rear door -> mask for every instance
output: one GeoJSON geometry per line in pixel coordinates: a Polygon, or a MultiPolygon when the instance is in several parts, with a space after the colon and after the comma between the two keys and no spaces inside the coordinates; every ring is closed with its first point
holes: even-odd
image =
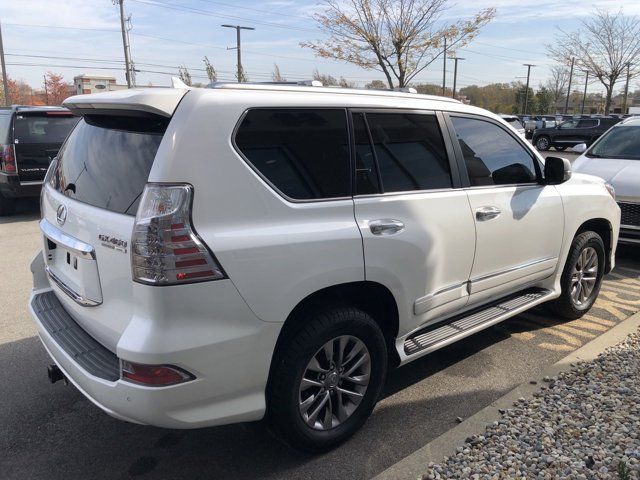
{"type": "Polygon", "coordinates": [[[578,121],[575,140],[576,140],[576,143],[585,143],[590,144],[598,135],[598,127],[601,120],[595,119],[582,119],[578,121]]]}
{"type": "Polygon", "coordinates": [[[397,300],[400,317],[400,335],[463,307],[468,301],[467,283],[472,265],[475,245],[475,230],[467,196],[462,189],[450,144],[444,140],[442,117],[434,112],[388,111],[353,111],[353,120],[356,178],[355,215],[363,238],[366,280],[380,283],[389,287],[397,300]]]}
{"type": "Polygon", "coordinates": [[[41,182],[51,161],[57,154],[64,140],[78,121],[78,117],[73,116],[71,112],[51,110],[34,112],[24,111],[16,111],[13,123],[13,140],[18,174],[21,182],[41,182]]]}

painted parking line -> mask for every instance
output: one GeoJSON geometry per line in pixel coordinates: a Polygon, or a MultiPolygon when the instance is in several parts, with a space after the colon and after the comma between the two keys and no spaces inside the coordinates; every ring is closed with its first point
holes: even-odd
{"type": "Polygon", "coordinates": [[[579,319],[571,321],[563,321],[552,314],[542,309],[527,312],[497,326],[497,329],[520,341],[533,344],[542,349],[554,351],[571,351],[576,349],[619,323],[640,310],[640,270],[626,267],[619,267],[615,272],[608,275],[603,282],[601,291],[596,302],[588,314],[579,319]]]}

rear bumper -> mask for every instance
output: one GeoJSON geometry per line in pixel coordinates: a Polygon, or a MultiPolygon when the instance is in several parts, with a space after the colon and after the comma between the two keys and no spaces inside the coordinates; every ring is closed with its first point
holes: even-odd
{"type": "MultiPolygon", "coordinates": [[[[250,311],[237,292],[233,297],[231,283],[221,289],[215,288],[227,304],[234,304],[237,316],[230,321],[218,320],[213,310],[204,331],[186,319],[176,317],[174,321],[185,323],[179,335],[170,327],[154,324],[153,319],[144,319],[143,324],[134,325],[134,319],[122,335],[116,351],[112,352],[101,346],[103,355],[118,363],[120,358],[142,363],[176,365],[194,374],[196,379],[182,384],[166,387],[147,387],[121,380],[118,375],[110,377],[100,369],[90,368],[74,349],[52,329],[50,323],[43,316],[52,312],[42,310],[42,296],[47,295],[49,307],[64,308],[56,296],[65,294],[49,286],[43,270],[42,255],[37,255],[32,264],[35,286],[29,301],[29,308],[37,327],[40,338],[46,350],[71,383],[92,402],[111,416],[130,422],[169,428],[194,428],[257,420],[263,417],[265,410],[265,390],[271,357],[281,325],[259,321],[250,311]]],[[[76,323],[80,336],[85,335],[85,340],[96,342],[76,323]]],[[[189,315],[189,307],[184,306],[185,317],[189,315]]]]}
{"type": "Polygon", "coordinates": [[[18,175],[0,172],[0,192],[3,196],[13,198],[39,197],[42,186],[42,181],[26,182],[21,183],[18,175]]]}

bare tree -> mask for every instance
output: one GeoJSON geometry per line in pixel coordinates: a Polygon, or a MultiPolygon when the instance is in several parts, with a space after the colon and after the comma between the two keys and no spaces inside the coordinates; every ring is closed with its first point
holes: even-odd
{"type": "Polygon", "coordinates": [[[286,82],[287,80],[283,75],[282,77],[279,67],[276,62],[275,64],[274,62],[274,68],[272,74],[272,81],[277,82],[286,82]]]}
{"type": "Polygon", "coordinates": [[[388,87],[383,81],[379,80],[375,79],[377,80],[373,80],[365,85],[366,90],[367,89],[384,90],[388,88],[388,87]]]}
{"type": "Polygon", "coordinates": [[[239,83],[244,83],[249,81],[249,80],[242,66],[240,66],[239,73],[238,71],[235,75],[236,79],[239,83]]]}
{"type": "Polygon", "coordinates": [[[591,17],[581,21],[581,28],[574,32],[568,32],[561,30],[553,44],[547,45],[547,51],[550,56],[566,66],[574,57],[577,68],[587,71],[603,85],[606,91],[605,114],[609,114],[614,86],[621,76],[626,75],[628,65],[631,78],[637,76],[640,72],[640,19],[636,17],[625,17],[622,12],[612,13],[602,10],[596,9],[591,17]]]}
{"type": "Polygon", "coordinates": [[[313,79],[321,82],[325,86],[338,86],[339,82],[336,78],[330,75],[326,74],[321,74],[317,68],[313,71],[313,79]]]}
{"type": "Polygon", "coordinates": [[[569,74],[569,72],[564,65],[555,65],[550,68],[551,77],[546,82],[545,87],[552,93],[552,100],[555,107],[563,99],[566,94],[567,85],[569,74]]]}
{"type": "Polygon", "coordinates": [[[322,31],[328,35],[328,39],[302,42],[301,46],[311,48],[319,57],[335,59],[355,64],[363,68],[381,71],[386,77],[389,87],[404,87],[416,76],[444,52],[444,42],[449,47],[460,47],[468,43],[494,16],[495,8],[484,9],[468,20],[460,20],[453,24],[442,23],[441,18],[449,0],[324,0],[325,11],[314,16],[322,31]]]}
{"type": "Polygon", "coordinates": [[[191,75],[186,66],[183,65],[178,67],[178,71],[180,80],[185,84],[191,86],[192,84],[192,79],[191,75]]]}
{"type": "Polygon", "coordinates": [[[211,83],[216,82],[217,80],[217,73],[214,67],[209,60],[207,56],[203,57],[203,61],[205,65],[205,70],[208,78],[211,83]]]}

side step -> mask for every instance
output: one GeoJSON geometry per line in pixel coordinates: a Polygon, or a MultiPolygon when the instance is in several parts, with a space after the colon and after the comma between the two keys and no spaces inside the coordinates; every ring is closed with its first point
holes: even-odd
{"type": "Polygon", "coordinates": [[[554,293],[550,290],[539,288],[531,288],[498,300],[493,303],[426,327],[414,333],[404,341],[404,351],[407,356],[432,352],[483,329],[493,325],[545,301],[549,297],[554,293]]]}

